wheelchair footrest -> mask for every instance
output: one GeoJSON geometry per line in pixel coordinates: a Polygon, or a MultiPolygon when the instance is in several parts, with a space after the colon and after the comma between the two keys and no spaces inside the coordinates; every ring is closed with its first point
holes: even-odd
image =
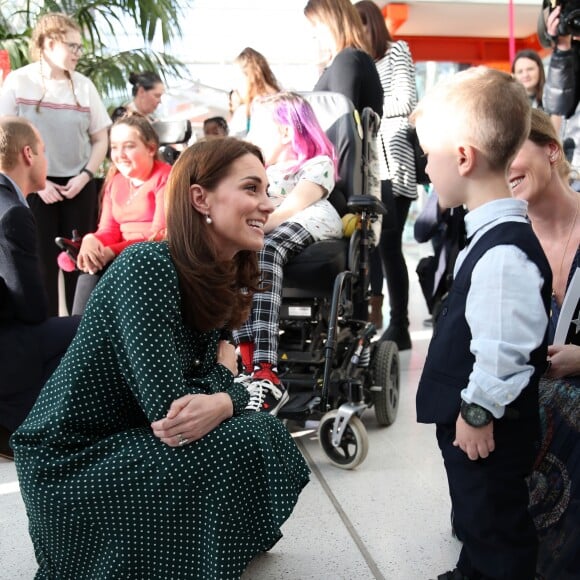
{"type": "Polygon", "coordinates": [[[319,396],[315,396],[311,393],[298,393],[295,395],[291,394],[289,400],[282,408],[278,414],[278,418],[294,419],[298,420],[303,419],[305,415],[310,415],[316,410],[319,405],[321,400],[319,396]]]}
{"type": "Polygon", "coordinates": [[[311,373],[305,374],[292,373],[287,375],[285,374],[281,375],[281,380],[291,394],[296,394],[300,391],[308,391],[311,395],[316,382],[316,378],[311,373]]]}

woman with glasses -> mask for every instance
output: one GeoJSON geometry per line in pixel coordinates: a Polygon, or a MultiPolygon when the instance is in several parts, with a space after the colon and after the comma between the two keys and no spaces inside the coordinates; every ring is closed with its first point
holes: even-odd
{"type": "MultiPolygon", "coordinates": [[[[0,91],[0,115],[15,115],[27,118],[37,127],[45,143],[48,162],[48,178],[44,189],[30,195],[27,200],[35,216],[40,243],[39,247],[44,268],[44,278],[49,300],[49,315],[58,315],[58,275],[57,256],[59,251],[54,242],[55,237],[69,237],[75,228],[81,236],[96,229],[98,191],[94,176],[106,155],[108,144],[107,130],[111,122],[104,105],[93,83],[86,77],[75,70],[82,52],[81,32],[77,23],[68,16],[58,13],[48,13],[41,17],[34,28],[31,44],[32,63],[9,73],[0,91]]],[[[64,274],[67,308],[71,311],[78,272],[64,274]]]]}

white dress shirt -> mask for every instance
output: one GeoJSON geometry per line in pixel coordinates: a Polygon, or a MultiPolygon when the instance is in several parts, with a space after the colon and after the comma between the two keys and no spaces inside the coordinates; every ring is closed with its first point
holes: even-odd
{"type": "MultiPolygon", "coordinates": [[[[507,405],[516,399],[528,383],[535,369],[529,362],[531,352],[542,343],[548,320],[541,294],[543,279],[537,266],[515,245],[501,245],[489,249],[475,265],[466,302],[466,319],[472,334],[470,349],[476,360],[467,386],[460,394],[467,403],[475,403],[487,409],[497,418],[501,418],[507,405]]],[[[468,213],[465,219],[467,237],[471,239],[470,244],[460,252],[456,261],[454,275],[458,272],[465,258],[480,237],[491,228],[504,222],[527,222],[527,201],[506,198],[487,203],[468,213]]]]}

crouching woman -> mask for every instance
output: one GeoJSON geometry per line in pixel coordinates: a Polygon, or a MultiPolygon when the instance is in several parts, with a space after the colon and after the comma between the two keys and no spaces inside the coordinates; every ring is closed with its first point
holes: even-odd
{"type": "Polygon", "coordinates": [[[39,568],[37,578],[82,579],[239,578],[251,558],[274,545],[281,536],[280,526],[289,516],[309,475],[307,466],[283,424],[272,415],[245,410],[250,397],[244,387],[233,380],[237,373],[234,347],[221,337],[246,319],[260,278],[256,255],[264,243],[263,225],[274,208],[266,193],[267,181],[261,154],[255,146],[230,138],[197,143],[180,155],[167,184],[167,241],[135,243],[114,260],[90,298],[77,336],[25,422],[12,437],[17,469],[39,568]]]}

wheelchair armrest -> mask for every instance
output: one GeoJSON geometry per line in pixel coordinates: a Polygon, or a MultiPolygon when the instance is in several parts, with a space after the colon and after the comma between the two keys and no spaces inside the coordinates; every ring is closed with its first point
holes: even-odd
{"type": "Polygon", "coordinates": [[[387,214],[387,210],[383,203],[374,196],[355,195],[348,198],[347,207],[354,213],[361,213],[365,211],[383,215],[387,214]]]}

